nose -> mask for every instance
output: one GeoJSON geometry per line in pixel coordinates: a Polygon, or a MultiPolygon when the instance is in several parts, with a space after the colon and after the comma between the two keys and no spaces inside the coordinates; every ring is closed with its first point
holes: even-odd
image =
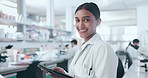
{"type": "Polygon", "coordinates": [[[84,23],[82,22],[84,21],[81,21],[77,23],[76,26],[77,27],[80,29],[85,27],[84,23]]]}

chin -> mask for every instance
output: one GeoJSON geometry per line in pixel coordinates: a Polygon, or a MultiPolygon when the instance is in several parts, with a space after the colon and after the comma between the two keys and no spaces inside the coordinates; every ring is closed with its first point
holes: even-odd
{"type": "Polygon", "coordinates": [[[85,38],[87,36],[81,35],[80,36],[81,38],[85,38]]]}

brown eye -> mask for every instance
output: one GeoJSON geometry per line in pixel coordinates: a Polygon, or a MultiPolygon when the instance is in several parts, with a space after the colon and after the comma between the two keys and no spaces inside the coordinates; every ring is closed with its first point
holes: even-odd
{"type": "Polygon", "coordinates": [[[87,16],[83,17],[83,19],[84,22],[88,22],[92,19],[91,18],[90,16],[87,16]]]}
{"type": "Polygon", "coordinates": [[[86,22],[90,21],[90,19],[84,19],[85,23],[86,22]]]}
{"type": "Polygon", "coordinates": [[[81,20],[76,19],[75,18],[75,22],[77,23],[81,20]]]}

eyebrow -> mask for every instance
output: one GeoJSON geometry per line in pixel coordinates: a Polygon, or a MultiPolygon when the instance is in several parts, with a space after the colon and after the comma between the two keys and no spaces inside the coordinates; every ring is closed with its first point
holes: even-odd
{"type": "Polygon", "coordinates": [[[84,16],[83,19],[92,18],[89,16],[84,16]]]}
{"type": "MultiPolygon", "coordinates": [[[[89,16],[84,16],[83,19],[92,18],[89,16]]],[[[78,19],[78,17],[75,17],[75,19],[78,19]]]]}

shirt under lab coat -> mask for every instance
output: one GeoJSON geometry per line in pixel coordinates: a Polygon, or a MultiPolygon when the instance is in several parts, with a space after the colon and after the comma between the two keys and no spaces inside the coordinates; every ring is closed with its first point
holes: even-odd
{"type": "Polygon", "coordinates": [[[108,43],[104,42],[101,38],[99,34],[95,34],[93,37],[80,47],[82,48],[76,52],[76,54],[73,59],[71,65],[70,63],[69,74],[72,76],[76,78],[116,78],[117,73],[118,59],[116,55],[113,50],[108,43]]]}

